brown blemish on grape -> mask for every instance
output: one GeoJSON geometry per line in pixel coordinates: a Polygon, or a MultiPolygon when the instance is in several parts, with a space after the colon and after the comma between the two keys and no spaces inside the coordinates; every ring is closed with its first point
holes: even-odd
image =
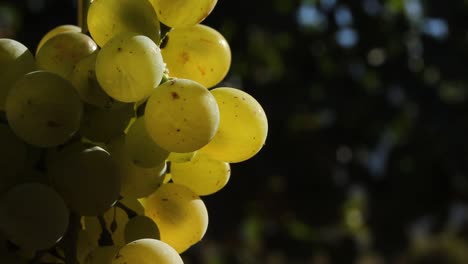
{"type": "Polygon", "coordinates": [[[180,98],[179,94],[175,92],[172,92],[171,95],[173,100],[176,100],[180,98]]]}
{"type": "Polygon", "coordinates": [[[175,130],[178,132],[180,132],[182,130],[179,128],[175,130]]]}
{"type": "Polygon", "coordinates": [[[180,57],[182,61],[183,64],[186,64],[190,59],[190,58],[189,54],[185,51],[183,51],[180,55],[180,57]]]}
{"type": "Polygon", "coordinates": [[[161,200],[166,202],[170,199],[165,198],[162,198],[161,200]]]}
{"type": "Polygon", "coordinates": [[[118,52],[122,51],[122,48],[118,47],[117,50],[118,52]]]}
{"type": "Polygon", "coordinates": [[[206,75],[206,71],[200,66],[197,67],[200,72],[202,76],[206,75]]]}

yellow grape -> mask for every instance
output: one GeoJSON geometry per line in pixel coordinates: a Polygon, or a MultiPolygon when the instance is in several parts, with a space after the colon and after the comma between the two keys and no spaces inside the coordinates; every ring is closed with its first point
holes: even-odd
{"type": "Polygon", "coordinates": [[[97,48],[96,43],[88,36],[82,33],[76,32],[68,32],[59,34],[46,41],[37,54],[36,57],[38,68],[55,73],[68,80],[75,66],[80,60],[93,53],[97,48]]]}
{"type": "Polygon", "coordinates": [[[120,248],[121,247],[117,245],[114,245],[110,246],[106,246],[98,247],[91,251],[85,259],[84,264],[111,264],[113,259],[117,254],[120,248]]]}
{"type": "Polygon", "coordinates": [[[155,167],[159,165],[165,161],[169,154],[167,150],[163,149],[155,143],[151,137],[148,134],[145,123],[144,118],[140,117],[131,125],[125,137],[125,150],[128,154],[128,156],[135,165],[146,168],[150,168],[155,167]]]}
{"type": "Polygon", "coordinates": [[[0,200],[0,231],[4,232],[7,238],[24,250],[42,250],[54,246],[62,237],[65,233],[68,225],[69,217],[69,212],[62,197],[53,189],[45,185],[37,183],[25,183],[15,187],[2,196],[0,200]]]}
{"type": "Polygon", "coordinates": [[[162,56],[167,65],[168,70],[171,77],[190,79],[195,81],[208,88],[213,87],[223,80],[229,70],[231,63],[231,51],[228,43],[222,35],[214,29],[205,25],[198,24],[194,26],[183,28],[177,28],[170,31],[167,36],[168,38],[167,44],[162,49],[162,56]]]}
{"type": "Polygon", "coordinates": [[[8,126],[4,124],[0,124],[0,166],[1,170],[0,179],[0,196],[9,189],[18,183],[17,177],[18,173],[22,170],[25,165],[26,159],[26,155],[27,151],[26,146],[11,130],[8,126]]]}
{"type": "Polygon", "coordinates": [[[106,43],[97,55],[96,64],[96,77],[103,90],[110,96],[119,101],[124,102],[136,102],[150,95],[154,88],[158,86],[162,79],[164,68],[165,67],[159,47],[149,38],[145,36],[127,32],[116,36],[106,43]]]}
{"type": "Polygon", "coordinates": [[[146,0],[94,0],[91,4],[89,8],[87,19],[88,28],[91,35],[98,45],[102,47],[112,38],[120,33],[133,32],[146,36],[156,43],[159,43],[160,34],[159,21],[155,12],[150,3],[146,0]]]}
{"type": "Polygon", "coordinates": [[[119,250],[117,254],[112,261],[112,264],[179,264],[183,264],[183,260],[175,250],[169,245],[159,240],[147,238],[134,241],[126,245],[119,250]]]}
{"type": "Polygon", "coordinates": [[[264,144],[267,136],[268,128],[268,124],[266,115],[261,105],[252,96],[241,90],[227,87],[223,87],[210,90],[218,103],[220,111],[220,125],[217,133],[211,142],[199,151],[211,156],[214,159],[232,163],[244,161],[250,158],[260,151],[264,144]]]}
{"type": "Polygon", "coordinates": [[[87,103],[100,108],[104,108],[108,109],[120,107],[123,103],[117,101],[108,95],[102,88],[99,84],[97,80],[95,69],[97,55],[100,50],[96,50],[95,52],[79,61],[76,65],[70,77],[71,82],[77,91],[83,101],[87,103]]]}
{"type": "Polygon", "coordinates": [[[204,203],[199,196],[185,186],[172,183],[168,183],[163,185],[146,199],[144,204],[145,210],[145,214],[155,222],[159,229],[161,240],[174,248],[177,252],[181,253],[202,239],[208,227],[208,213],[204,203]]]}
{"type": "Polygon", "coordinates": [[[167,160],[171,162],[178,163],[183,162],[187,162],[191,161],[194,156],[196,155],[196,151],[192,152],[182,153],[171,152],[168,157],[167,160]]]}
{"type": "Polygon", "coordinates": [[[217,0],[150,0],[151,3],[156,11],[161,22],[170,27],[175,28],[192,26],[201,22],[210,14],[216,5],[217,0]]]}
{"type": "Polygon", "coordinates": [[[0,110],[5,110],[5,101],[8,94],[14,83],[21,77],[25,74],[29,72],[34,71],[36,67],[34,58],[32,54],[28,49],[28,48],[19,42],[11,39],[0,38],[0,110]]]}
{"type": "Polygon", "coordinates": [[[108,142],[117,136],[122,135],[135,115],[133,104],[122,104],[118,106],[110,109],[104,108],[105,109],[98,108],[88,105],[86,105],[79,132],[83,137],[95,142],[108,142]]]}
{"type": "Polygon", "coordinates": [[[204,153],[197,153],[193,159],[189,162],[181,163],[171,163],[171,175],[174,183],[186,186],[199,195],[207,195],[215,193],[224,187],[227,183],[230,177],[230,172],[231,172],[229,163],[212,159],[204,153]]]}
{"type": "Polygon", "coordinates": [[[148,238],[159,239],[160,237],[158,227],[152,219],[148,217],[143,215],[139,215],[131,219],[126,223],[125,228],[124,235],[126,243],[129,243],[139,239],[148,238]]]}
{"type": "Polygon", "coordinates": [[[49,147],[62,144],[72,137],[79,127],[82,115],[82,104],[77,93],[71,84],[60,76],[49,72],[41,71],[36,71],[25,75],[17,82],[11,90],[7,98],[6,105],[6,113],[9,124],[16,135],[23,140],[30,144],[41,147],[49,147]]]}
{"type": "Polygon", "coordinates": [[[145,110],[144,116],[147,130],[152,139],[160,146],[170,152],[191,152],[199,149],[208,143],[214,137],[219,125],[219,111],[216,101],[210,92],[203,86],[193,81],[184,79],[174,79],[168,81],[156,88],[148,100],[145,110]]]}
{"type": "Polygon", "coordinates": [[[79,143],[66,145],[59,153],[57,159],[49,161],[48,174],[51,179],[56,190],[60,193],[71,210],[80,215],[87,216],[91,216],[100,215],[110,208],[115,201],[119,198],[120,190],[120,173],[117,165],[109,153],[100,147],[88,147],[79,143]]]}
{"type": "Polygon", "coordinates": [[[148,196],[156,190],[162,184],[166,170],[166,162],[161,162],[158,166],[151,168],[145,168],[137,166],[130,158],[125,149],[125,138],[122,136],[114,139],[108,144],[108,148],[115,161],[117,162],[119,170],[122,176],[121,183],[121,196],[129,198],[140,198],[148,196]]]}
{"type": "Polygon", "coordinates": [[[60,25],[47,32],[42,38],[37,46],[36,50],[36,54],[38,53],[39,49],[43,46],[46,41],[59,34],[70,32],[81,32],[82,30],[81,28],[75,25],[60,25]]]}

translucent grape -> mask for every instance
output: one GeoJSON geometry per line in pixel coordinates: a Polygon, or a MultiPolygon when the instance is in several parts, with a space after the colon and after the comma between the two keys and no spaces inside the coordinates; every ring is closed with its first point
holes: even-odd
{"type": "Polygon", "coordinates": [[[136,102],[150,95],[153,89],[158,86],[162,79],[164,68],[165,67],[159,47],[148,37],[131,33],[123,33],[111,39],[101,50],[97,56],[96,65],[96,76],[99,83],[105,92],[110,96],[119,101],[126,102],[136,102]]]}
{"type": "Polygon", "coordinates": [[[99,147],[87,147],[79,143],[68,145],[61,151],[60,157],[55,160],[49,161],[48,175],[52,180],[54,187],[62,196],[71,210],[80,215],[88,216],[91,215],[100,215],[110,208],[115,201],[119,198],[120,190],[120,175],[117,165],[108,152],[99,147]]]}
{"type": "Polygon", "coordinates": [[[132,124],[127,133],[125,139],[125,150],[128,154],[129,157],[134,164],[141,167],[148,168],[156,167],[165,161],[169,154],[167,150],[163,149],[154,142],[152,138],[148,135],[144,119],[143,117],[140,117],[132,124]]]}
{"type": "Polygon", "coordinates": [[[27,150],[25,145],[11,130],[8,126],[4,124],[0,124],[0,166],[1,170],[0,179],[0,196],[4,193],[9,189],[18,183],[17,175],[25,165],[26,159],[26,152],[27,150]]]}
{"type": "Polygon", "coordinates": [[[80,60],[93,53],[97,48],[96,43],[87,35],[77,32],[66,32],[55,36],[46,41],[37,54],[36,57],[37,64],[40,69],[55,73],[68,80],[75,66],[80,60]]]}
{"type": "Polygon", "coordinates": [[[47,32],[42,38],[37,46],[36,51],[36,55],[40,49],[44,44],[46,42],[53,37],[59,34],[70,32],[81,32],[82,30],[81,28],[75,25],[60,25],[47,32]]]}
{"type": "Polygon", "coordinates": [[[82,114],[82,104],[77,93],[70,83],[58,75],[49,72],[41,71],[37,71],[24,75],[14,86],[10,92],[6,102],[6,113],[9,124],[12,129],[18,137],[30,144],[41,147],[48,147],[62,144],[72,137],[79,128],[82,114]]]}
{"type": "Polygon", "coordinates": [[[103,109],[98,108],[87,105],[84,112],[79,133],[84,137],[95,142],[108,142],[117,136],[122,135],[135,115],[133,104],[124,104],[120,106],[108,109],[107,108],[103,109]]]}
{"type": "Polygon", "coordinates": [[[28,48],[19,42],[11,39],[0,39],[0,111],[5,109],[5,104],[6,98],[10,90],[15,82],[21,77],[25,74],[29,72],[34,71],[36,67],[34,58],[28,48]]]}
{"type": "Polygon", "coordinates": [[[117,101],[105,93],[105,92],[99,84],[97,80],[95,69],[97,55],[99,51],[95,51],[95,52],[79,61],[76,65],[70,77],[71,82],[78,92],[82,100],[87,103],[100,108],[105,108],[107,109],[120,107],[123,103],[117,101]]]}
{"type": "Polygon", "coordinates": [[[231,51],[228,43],[222,35],[214,29],[204,25],[199,24],[194,26],[183,28],[176,28],[169,32],[167,44],[162,49],[162,55],[164,60],[167,64],[170,76],[180,78],[191,79],[203,85],[208,88],[213,87],[223,80],[229,70],[231,63],[231,51]]]}
{"type": "Polygon", "coordinates": [[[102,47],[112,38],[120,33],[131,32],[135,32],[142,35],[145,35],[151,39],[156,43],[159,43],[160,32],[159,21],[155,12],[150,3],[146,0],[121,0],[117,1],[113,0],[94,0],[90,5],[87,18],[88,27],[91,35],[98,45],[102,47]]]}
{"type": "Polygon", "coordinates": [[[140,239],[127,244],[119,250],[117,254],[112,261],[112,264],[179,264],[183,264],[182,260],[178,253],[170,246],[164,242],[154,239],[140,239]]]}
{"type": "Polygon", "coordinates": [[[229,163],[224,162],[211,159],[210,157],[202,153],[197,153],[193,159],[189,162],[181,163],[171,163],[171,175],[174,183],[186,186],[199,195],[207,195],[215,193],[224,187],[227,183],[230,177],[230,167],[229,163]]]}
{"type": "Polygon", "coordinates": [[[208,223],[208,213],[204,203],[196,194],[185,186],[172,183],[168,183],[161,186],[160,188],[147,198],[144,205],[145,209],[145,214],[155,222],[159,229],[161,240],[174,248],[177,252],[181,253],[202,239],[207,229],[208,223]]]}
{"type": "Polygon", "coordinates": [[[148,238],[159,239],[160,236],[158,228],[154,221],[150,218],[144,215],[140,215],[133,218],[129,220],[126,224],[124,234],[126,243],[129,243],[139,239],[148,238]]]}
{"type": "Polygon", "coordinates": [[[183,162],[187,162],[191,161],[194,156],[196,155],[196,151],[192,152],[182,153],[171,152],[168,157],[167,160],[171,162],[178,163],[183,162]]]}
{"type": "Polygon", "coordinates": [[[21,248],[29,250],[42,250],[51,247],[57,243],[65,233],[68,225],[69,213],[67,208],[61,196],[51,188],[45,185],[37,183],[25,183],[17,186],[7,192],[0,200],[0,230],[5,233],[6,237],[21,248]]]}
{"type": "Polygon", "coordinates": [[[166,82],[158,87],[149,98],[146,106],[144,116],[147,130],[149,134],[158,145],[167,150],[173,152],[191,152],[199,149],[208,143],[213,137],[218,129],[219,121],[219,112],[217,103],[211,93],[203,86],[191,80],[179,79],[174,79],[166,82]]]}
{"type": "Polygon", "coordinates": [[[123,197],[134,198],[141,198],[149,195],[155,191],[163,182],[166,169],[166,163],[162,162],[158,166],[151,168],[145,168],[137,166],[132,161],[125,149],[125,140],[123,136],[113,139],[108,146],[108,148],[117,164],[122,177],[121,182],[121,194],[123,197]]]}
{"type": "Polygon", "coordinates": [[[150,0],[157,13],[159,18],[164,24],[174,28],[185,27],[192,26],[201,22],[211,13],[215,6],[218,0],[150,0]]]}
{"type": "Polygon", "coordinates": [[[267,137],[268,125],[266,114],[260,104],[250,95],[245,92],[238,89],[225,87],[210,90],[218,103],[220,111],[220,125],[217,134],[210,143],[199,151],[205,153],[214,159],[232,163],[246,160],[258,153],[263,146],[267,137]]]}

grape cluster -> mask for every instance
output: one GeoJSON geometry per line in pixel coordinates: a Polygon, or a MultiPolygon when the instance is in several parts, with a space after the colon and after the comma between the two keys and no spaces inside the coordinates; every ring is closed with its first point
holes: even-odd
{"type": "Polygon", "coordinates": [[[0,263],[112,263],[143,264],[147,263],[172,264],[183,263],[180,254],[202,239],[207,229],[208,221],[207,209],[200,197],[215,193],[226,185],[230,176],[230,164],[244,161],[255,155],[265,143],[268,127],[266,116],[260,104],[246,92],[232,87],[217,87],[229,71],[231,56],[229,45],[222,35],[213,28],[200,24],[215,7],[217,0],[93,0],[87,10],[87,31],[72,25],[61,25],[48,32],[40,42],[34,56],[23,44],[11,39],[0,39],[0,169],[0,263]]]}

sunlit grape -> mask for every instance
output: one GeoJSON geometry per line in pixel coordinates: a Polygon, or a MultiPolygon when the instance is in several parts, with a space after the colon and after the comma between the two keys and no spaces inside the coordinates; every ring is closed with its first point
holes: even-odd
{"type": "Polygon", "coordinates": [[[154,239],[140,239],[127,244],[119,250],[117,254],[112,261],[112,264],[151,264],[155,263],[162,264],[183,264],[182,260],[178,253],[170,246],[164,242],[154,239]]]}
{"type": "Polygon", "coordinates": [[[192,26],[201,22],[211,13],[215,6],[218,0],[150,0],[151,3],[156,11],[160,20],[165,24],[171,27],[176,28],[183,27],[192,26]]]}
{"type": "Polygon", "coordinates": [[[61,25],[54,28],[47,32],[42,38],[37,46],[36,51],[36,55],[40,49],[44,44],[48,40],[55,36],[59,34],[70,32],[81,32],[82,30],[81,28],[75,25],[70,25],[66,24],[68,25],[61,25]]]}

